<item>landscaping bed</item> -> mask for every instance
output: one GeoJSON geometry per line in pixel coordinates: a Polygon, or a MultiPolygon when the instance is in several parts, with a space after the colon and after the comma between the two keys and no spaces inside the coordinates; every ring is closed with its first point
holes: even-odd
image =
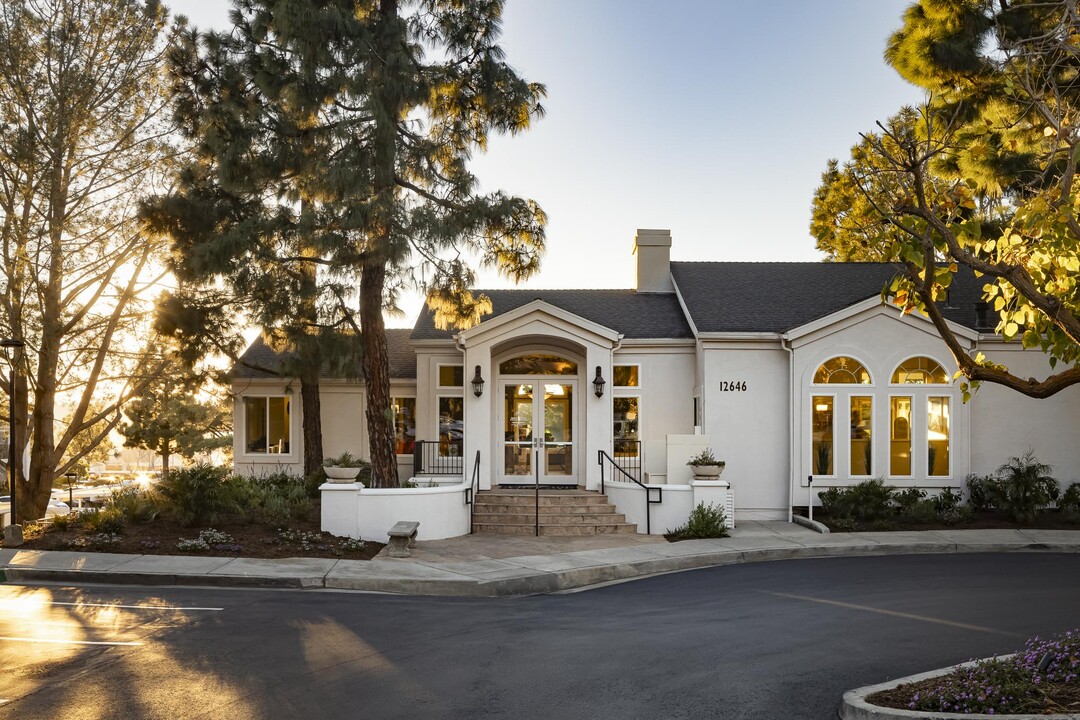
{"type": "Polygon", "coordinates": [[[951,672],[871,694],[866,697],[866,702],[882,707],[929,712],[977,713],[1000,715],[1015,714],[1059,714],[1080,713],[1080,632],[1074,630],[1049,639],[1032,638],[1023,651],[1011,656],[976,661],[957,668],[951,672]]]}
{"type": "MultiPolygon", "coordinates": [[[[898,515],[888,518],[865,520],[833,516],[819,508],[815,508],[813,519],[825,525],[832,533],[887,531],[921,531],[955,529],[1013,529],[1080,530],[1080,524],[1074,517],[1055,510],[1038,512],[1033,520],[1020,522],[1003,513],[985,510],[973,511],[954,521],[935,520],[923,521],[898,515]]],[[[794,508],[796,514],[806,517],[807,513],[805,506],[794,508]]]]}
{"type": "Polygon", "coordinates": [[[55,516],[46,521],[25,524],[23,549],[135,554],[267,558],[301,557],[367,560],[375,556],[385,544],[334,536],[320,529],[321,508],[317,490],[323,477],[300,478],[281,473],[259,478],[236,477],[221,468],[199,465],[168,473],[168,477],[148,489],[130,487],[117,490],[98,508],[55,516]]]}

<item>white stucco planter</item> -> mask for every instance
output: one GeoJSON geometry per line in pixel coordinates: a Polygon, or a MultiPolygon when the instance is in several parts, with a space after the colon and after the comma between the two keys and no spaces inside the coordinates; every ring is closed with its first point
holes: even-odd
{"type": "Polygon", "coordinates": [[[330,483],[352,483],[357,477],[360,471],[360,467],[350,467],[324,466],[324,470],[330,483]]]}
{"type": "Polygon", "coordinates": [[[695,479],[699,479],[708,480],[718,478],[722,473],[726,466],[708,465],[690,465],[691,469],[695,479]]]}
{"type": "Polygon", "coordinates": [[[358,483],[326,483],[319,488],[322,494],[322,529],[335,535],[386,542],[388,530],[398,521],[416,521],[420,523],[417,540],[430,540],[456,537],[468,534],[471,506],[465,504],[464,497],[470,485],[460,482],[454,485],[418,488],[366,488],[358,483]]]}
{"type": "Polygon", "coordinates": [[[646,511],[645,489],[635,483],[619,482],[609,482],[605,484],[605,494],[630,523],[636,523],[640,534],[646,534],[646,512],[650,513],[650,535],[662,535],[686,523],[693,508],[701,503],[718,505],[725,510],[725,527],[734,529],[734,495],[729,482],[718,480],[695,480],[687,484],[668,485],[664,484],[645,484],[653,497],[662,496],[662,503],[649,505],[646,511]]]}

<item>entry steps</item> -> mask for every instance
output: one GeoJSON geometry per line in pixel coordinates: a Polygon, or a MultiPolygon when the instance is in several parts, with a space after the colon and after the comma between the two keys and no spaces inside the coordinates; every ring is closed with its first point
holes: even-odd
{"type": "MultiPolygon", "coordinates": [[[[623,533],[632,534],[637,532],[636,524],[627,523],[624,515],[616,512],[616,508],[610,504],[606,496],[596,491],[540,489],[539,502],[540,536],[576,536],[623,533]]],[[[536,535],[536,508],[535,491],[531,489],[496,489],[477,492],[474,503],[473,533],[528,535],[536,535]]]]}

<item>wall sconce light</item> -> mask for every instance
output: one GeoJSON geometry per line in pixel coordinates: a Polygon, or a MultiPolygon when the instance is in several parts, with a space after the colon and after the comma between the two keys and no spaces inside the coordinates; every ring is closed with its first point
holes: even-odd
{"type": "Polygon", "coordinates": [[[471,383],[475,396],[478,398],[482,396],[485,382],[481,375],[481,369],[480,365],[475,365],[475,373],[471,383]]]}
{"type": "Polygon", "coordinates": [[[601,366],[597,365],[596,368],[596,374],[592,384],[593,384],[595,394],[597,398],[601,398],[604,393],[604,388],[606,384],[605,380],[601,377],[601,366]]]}

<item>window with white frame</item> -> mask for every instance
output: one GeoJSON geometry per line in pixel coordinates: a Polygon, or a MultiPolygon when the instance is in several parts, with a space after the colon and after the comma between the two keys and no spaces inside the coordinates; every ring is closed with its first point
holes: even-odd
{"type": "Polygon", "coordinates": [[[463,388],[464,384],[464,369],[462,365],[448,364],[439,364],[437,370],[437,383],[439,388],[463,388]]]}
{"type": "Polygon", "coordinates": [[[928,478],[951,477],[951,425],[952,393],[949,375],[942,365],[930,357],[916,356],[907,359],[897,365],[891,377],[891,385],[905,387],[904,395],[891,396],[890,475],[904,477],[924,476],[928,478]],[[920,435],[925,427],[925,439],[920,435]]]}
{"type": "Polygon", "coordinates": [[[640,419],[641,415],[641,397],[638,391],[641,386],[640,364],[614,364],[613,369],[613,449],[616,458],[639,458],[641,451],[640,419]]]}
{"type": "Polygon", "coordinates": [[[244,396],[244,445],[246,453],[257,454],[286,454],[290,452],[290,397],[286,395],[279,396],[244,396]]]}
{"type": "Polygon", "coordinates": [[[636,364],[628,364],[624,365],[613,365],[613,384],[615,388],[626,387],[630,387],[635,388],[640,387],[640,366],[636,364]]]}
{"type": "Polygon", "coordinates": [[[812,475],[827,476],[839,476],[845,474],[856,477],[869,476],[874,466],[873,431],[873,396],[867,393],[866,387],[873,385],[872,375],[862,362],[850,356],[835,356],[820,364],[813,375],[814,386],[829,386],[829,392],[816,391],[810,394],[810,454],[809,463],[812,475]],[[845,412],[849,421],[848,439],[845,443],[837,440],[842,437],[845,412]],[[842,458],[846,452],[846,464],[842,458]]]}
{"type": "Polygon", "coordinates": [[[464,423],[464,401],[462,396],[438,396],[438,405],[439,455],[443,457],[457,457],[463,455],[464,423]]]}

